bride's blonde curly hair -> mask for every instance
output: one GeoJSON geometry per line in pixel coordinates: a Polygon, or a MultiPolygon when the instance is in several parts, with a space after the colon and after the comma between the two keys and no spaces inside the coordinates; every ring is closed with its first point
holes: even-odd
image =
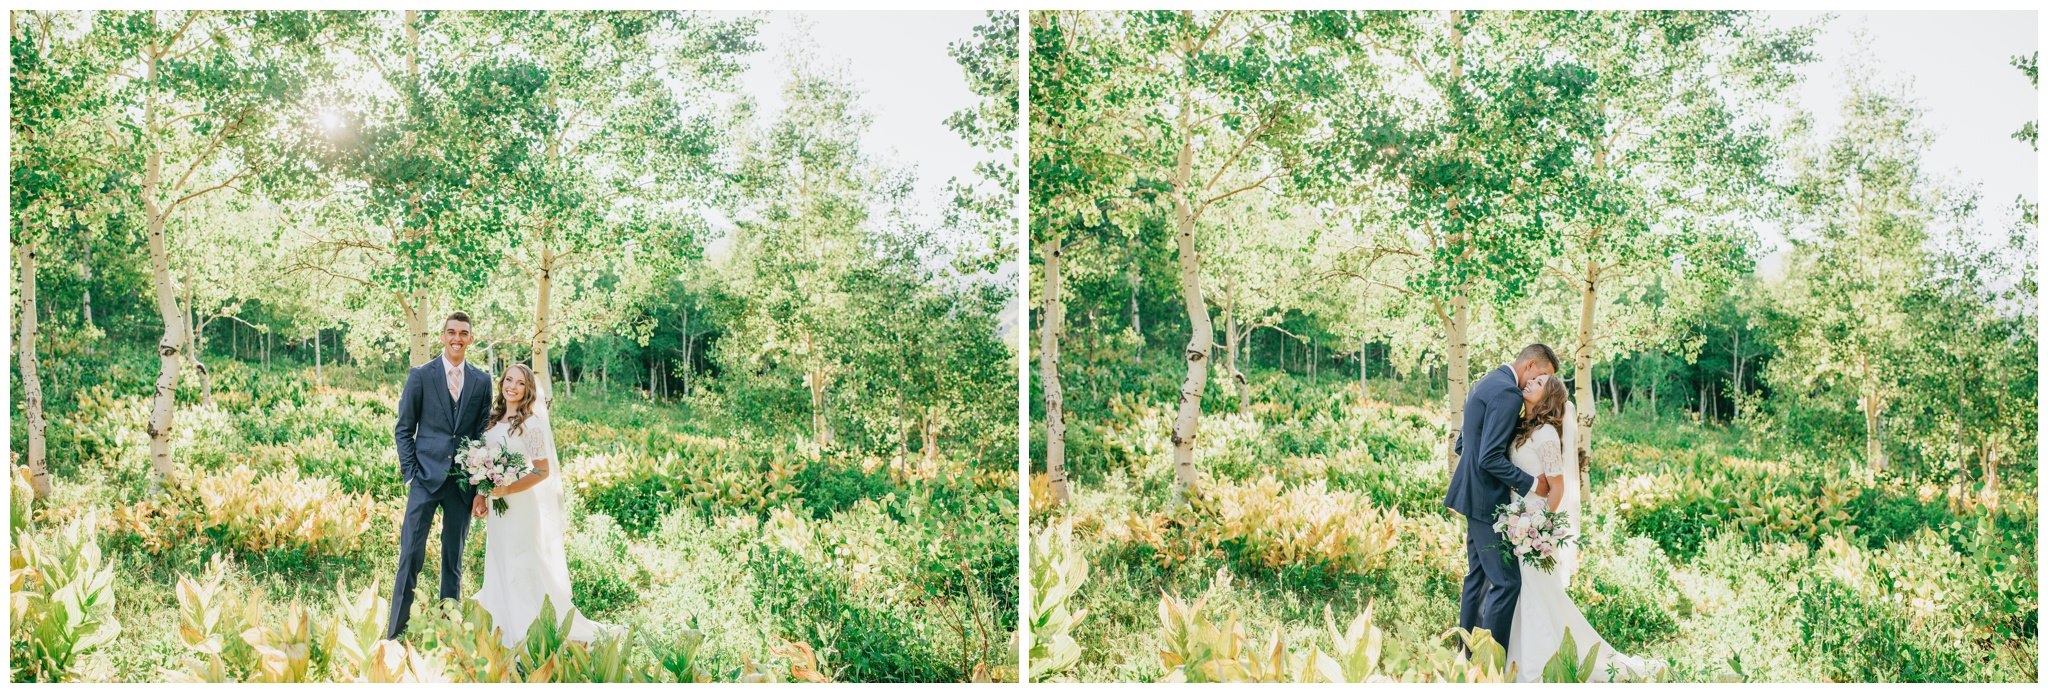
{"type": "Polygon", "coordinates": [[[525,364],[515,363],[507,367],[504,373],[500,375],[498,395],[488,420],[493,424],[501,420],[510,421],[510,432],[516,435],[523,434],[523,424],[532,417],[534,404],[537,398],[536,390],[537,386],[532,370],[525,364]],[[515,370],[524,372],[526,381],[525,395],[522,400],[511,407],[508,415],[507,398],[504,394],[504,382],[515,370]]]}
{"type": "Polygon", "coordinates": [[[1546,425],[1553,426],[1560,436],[1560,453],[1562,449],[1563,421],[1567,399],[1567,393],[1561,379],[1552,375],[1545,375],[1539,387],[1542,392],[1535,403],[1526,407],[1517,421],[1510,449],[1520,447],[1537,430],[1546,425]]]}

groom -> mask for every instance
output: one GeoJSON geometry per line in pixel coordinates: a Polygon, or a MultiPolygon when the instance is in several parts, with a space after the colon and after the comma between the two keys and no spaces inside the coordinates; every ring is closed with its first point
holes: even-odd
{"type": "Polygon", "coordinates": [[[492,402],[491,379],[486,372],[465,362],[466,350],[473,340],[469,315],[458,310],[445,319],[440,339],[444,349],[440,357],[411,369],[398,404],[395,436],[401,474],[410,486],[400,536],[400,551],[385,639],[398,639],[406,630],[418,575],[424,561],[426,540],[437,508],[443,515],[441,550],[440,599],[459,599],[463,548],[473,511],[482,499],[447,477],[454,456],[465,441],[481,438],[492,402]]]}
{"type": "Polygon", "coordinates": [[[1468,572],[1461,591],[1459,627],[1468,630],[1478,627],[1487,629],[1501,646],[1507,646],[1521,586],[1519,564],[1504,559],[1496,547],[1500,538],[1492,528],[1496,507],[1511,503],[1511,492],[1527,495],[1532,489],[1535,478],[1517,468],[1509,459],[1509,447],[1523,402],[1521,388],[1537,376],[1556,373],[1557,360],[1549,346],[1533,343],[1522,350],[1514,363],[1494,370],[1473,386],[1465,401],[1461,433],[1455,444],[1460,458],[1451,479],[1444,505],[1466,517],[1468,572]]]}

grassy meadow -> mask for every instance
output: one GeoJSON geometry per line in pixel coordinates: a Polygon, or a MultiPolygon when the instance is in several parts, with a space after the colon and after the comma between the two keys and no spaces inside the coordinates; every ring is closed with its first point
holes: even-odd
{"type": "MultiPolygon", "coordinates": [[[[65,352],[47,378],[74,398],[50,402],[55,497],[27,509],[25,487],[15,488],[15,531],[63,571],[108,575],[85,620],[32,631],[15,612],[14,680],[44,677],[102,681],[363,679],[544,680],[964,680],[1006,675],[1016,599],[1014,476],[968,473],[971,465],[818,453],[801,431],[764,431],[720,417],[716,401],[649,401],[643,391],[584,384],[561,390],[554,414],[571,510],[567,549],[576,605],[590,618],[631,628],[630,642],[587,653],[554,639],[551,651],[495,652],[486,614],[433,603],[439,550],[430,550],[420,585],[425,594],[403,644],[379,650],[404,495],[391,438],[400,372],[350,367],[269,367],[219,359],[210,404],[181,389],[177,451],[187,481],[171,492],[152,492],[147,478],[146,397],[118,395],[151,378],[155,360],[92,362],[65,352]]],[[[478,521],[466,545],[464,594],[480,588],[485,523],[478,521]]],[[[18,604],[23,580],[18,559],[14,578],[18,604]]]]}
{"type": "MultiPolygon", "coordinates": [[[[1105,407],[1076,414],[1067,434],[1075,465],[1070,506],[1034,503],[1032,579],[1039,595],[1056,588],[1064,603],[1038,606],[1033,629],[1045,640],[1033,658],[1034,679],[1148,681],[1165,678],[1255,680],[1483,680],[1500,675],[1455,658],[1457,602],[1464,570],[1464,521],[1440,505],[1449,470],[1433,453],[1442,434],[1423,381],[1372,381],[1371,399],[1360,401],[1357,383],[1266,372],[1254,376],[1251,411],[1210,415],[1198,440],[1204,490],[1186,509],[1172,506],[1171,406],[1112,394],[1105,407]]],[[[1622,652],[1667,659],[1676,681],[2034,681],[2038,648],[2037,501],[2033,478],[2015,473],[1993,492],[1896,476],[1832,472],[1823,461],[1758,442],[1739,428],[1632,411],[1615,417],[1603,411],[1593,457],[1587,545],[1571,593],[1594,627],[1622,652]]],[[[1168,391],[1178,374],[1159,367],[1130,384],[1168,391]]],[[[1043,474],[1034,478],[1035,498],[1046,498],[1043,474]]]]}

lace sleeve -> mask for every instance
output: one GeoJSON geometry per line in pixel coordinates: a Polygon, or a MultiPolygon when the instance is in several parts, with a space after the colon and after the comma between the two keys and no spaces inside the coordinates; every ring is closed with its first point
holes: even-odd
{"type": "Polygon", "coordinates": [[[546,414],[537,414],[527,423],[528,449],[531,453],[531,458],[547,460],[551,469],[559,465],[551,423],[546,414]]]}
{"type": "Polygon", "coordinates": [[[1533,436],[1531,441],[1545,476],[1562,476],[1567,472],[1564,468],[1561,440],[1555,428],[1546,425],[1533,436]]]}

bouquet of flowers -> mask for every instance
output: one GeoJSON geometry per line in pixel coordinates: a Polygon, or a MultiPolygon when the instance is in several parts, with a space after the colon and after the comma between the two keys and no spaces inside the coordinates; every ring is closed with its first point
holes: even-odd
{"type": "MultiPolygon", "coordinates": [[[[501,446],[487,444],[480,440],[469,440],[457,453],[454,466],[450,470],[450,476],[464,488],[484,495],[496,488],[508,486],[534,470],[523,454],[508,451],[501,446]]],[[[510,508],[504,498],[493,498],[491,504],[496,513],[501,515],[510,508]]]]}
{"type": "Polygon", "coordinates": [[[1548,571],[1554,570],[1558,551],[1575,543],[1575,538],[1570,531],[1568,513],[1548,510],[1547,504],[1526,502],[1528,497],[1516,493],[1509,504],[1499,506],[1496,510],[1497,519],[1492,528],[1501,536],[1498,547],[1504,558],[1548,571]]]}

